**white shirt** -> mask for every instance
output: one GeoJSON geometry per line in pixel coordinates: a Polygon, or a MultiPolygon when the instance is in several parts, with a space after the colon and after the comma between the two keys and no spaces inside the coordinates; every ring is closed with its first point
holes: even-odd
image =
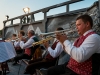
{"type": "MultiPolygon", "coordinates": [[[[20,42],[18,37],[14,42],[14,47],[20,47],[20,42]]],[[[26,37],[24,36],[23,36],[24,38],[26,37]]]]}
{"type": "Polygon", "coordinates": [[[20,41],[20,47],[23,49],[28,48],[33,46],[31,45],[35,42],[33,38],[36,36],[32,36],[32,38],[31,36],[25,44],[24,41],[20,41]]]}
{"type": "Polygon", "coordinates": [[[48,51],[53,58],[55,58],[59,56],[63,50],[62,46],[60,42],[58,42],[54,51],[51,47],[48,47],[48,51]]]}
{"type": "Polygon", "coordinates": [[[15,41],[14,43],[14,47],[19,47],[20,45],[20,41],[15,41]]]}
{"type": "MultiPolygon", "coordinates": [[[[95,53],[100,53],[100,36],[96,34],[91,34],[93,35],[88,36],[80,46],[81,47],[76,48],[78,47],[73,46],[73,44],[70,44],[72,43],[68,40],[64,41],[65,50],[72,58],[78,62],[83,62],[89,58],[95,53]]],[[[90,30],[84,33],[84,35],[85,35],[90,32],[94,30],[90,30]]]]}

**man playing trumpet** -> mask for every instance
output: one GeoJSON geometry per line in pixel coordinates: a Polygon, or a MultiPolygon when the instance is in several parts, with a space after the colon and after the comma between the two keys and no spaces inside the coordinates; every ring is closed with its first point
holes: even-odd
{"type": "Polygon", "coordinates": [[[83,15],[79,16],[76,20],[76,26],[78,33],[80,36],[72,45],[71,42],[68,40],[67,35],[59,34],[57,32],[57,38],[62,44],[65,49],[66,53],[68,53],[71,57],[68,63],[69,64],[65,64],[52,67],[48,69],[47,73],[49,73],[46,75],[57,75],[64,74],[66,71],[66,75],[99,75],[98,73],[99,69],[97,68],[100,68],[99,66],[100,62],[100,36],[93,31],[92,29],[93,23],[92,18],[88,15],[84,14],[86,15],[83,15]]]}

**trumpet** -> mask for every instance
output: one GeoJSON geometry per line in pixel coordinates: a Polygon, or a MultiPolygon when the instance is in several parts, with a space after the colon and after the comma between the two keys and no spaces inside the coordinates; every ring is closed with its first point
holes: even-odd
{"type": "Polygon", "coordinates": [[[73,29],[66,29],[64,30],[57,31],[46,33],[41,33],[39,36],[43,37],[46,36],[44,37],[54,35],[53,37],[55,37],[54,33],[55,34],[58,33],[62,34],[66,34],[67,36],[71,38],[72,36],[73,38],[78,36],[77,31],[76,29],[72,30],[73,29]]]}
{"type": "Polygon", "coordinates": [[[65,30],[56,31],[47,33],[41,33],[40,36],[50,36],[45,38],[47,39],[45,39],[41,40],[32,44],[33,46],[41,44],[46,41],[48,41],[54,38],[56,38],[56,35],[53,35],[58,32],[58,33],[65,34],[66,34],[68,38],[74,38],[78,37],[78,34],[76,33],[77,31],[76,30],[72,30],[68,31],[68,29],[65,30]]]}
{"type": "Polygon", "coordinates": [[[70,32],[74,32],[76,30],[72,30],[70,31],[69,29],[65,29],[65,30],[56,31],[47,33],[42,33],[38,36],[47,36],[55,34],[57,32],[61,33],[64,32],[68,31],[68,34],[70,32]]]}
{"type": "Polygon", "coordinates": [[[44,44],[42,43],[50,40],[54,38],[55,37],[49,36],[51,37],[48,37],[45,39],[39,41],[32,44],[33,46],[41,44],[44,44]]]}

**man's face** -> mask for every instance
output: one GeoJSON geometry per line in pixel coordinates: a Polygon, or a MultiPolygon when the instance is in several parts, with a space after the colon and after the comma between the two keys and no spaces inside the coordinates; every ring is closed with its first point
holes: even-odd
{"type": "Polygon", "coordinates": [[[61,35],[61,33],[55,31],[56,39],[60,39],[59,35],[61,35]]]}
{"type": "Polygon", "coordinates": [[[19,31],[18,36],[19,38],[23,36],[22,35],[19,31]]]}
{"type": "Polygon", "coordinates": [[[27,34],[29,38],[30,36],[31,38],[31,34],[29,30],[27,34]]]}
{"type": "Polygon", "coordinates": [[[16,36],[12,36],[12,40],[15,40],[16,38],[16,36]]]}
{"type": "Polygon", "coordinates": [[[79,35],[83,35],[86,31],[87,27],[87,23],[84,23],[82,19],[80,19],[76,21],[76,27],[79,35]]]}

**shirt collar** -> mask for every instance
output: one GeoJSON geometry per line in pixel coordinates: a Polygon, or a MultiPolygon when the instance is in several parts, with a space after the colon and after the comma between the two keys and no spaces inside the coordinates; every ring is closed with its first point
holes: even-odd
{"type": "Polygon", "coordinates": [[[36,36],[34,35],[29,38],[34,38],[36,36]]]}
{"type": "Polygon", "coordinates": [[[84,36],[90,32],[94,31],[91,29],[87,31],[83,34],[84,36]]]}

